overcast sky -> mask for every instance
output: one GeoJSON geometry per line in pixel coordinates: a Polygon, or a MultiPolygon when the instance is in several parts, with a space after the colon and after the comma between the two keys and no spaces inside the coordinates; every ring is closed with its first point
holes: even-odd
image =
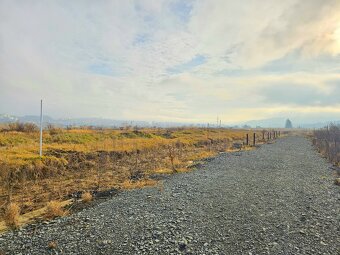
{"type": "Polygon", "coordinates": [[[125,0],[99,1],[88,0],[62,1],[30,1],[0,0],[0,113],[20,115],[39,114],[39,101],[42,97],[45,102],[45,113],[53,117],[98,117],[124,119],[193,122],[203,122],[214,121],[218,115],[224,123],[233,123],[246,120],[277,117],[304,118],[314,121],[325,119],[340,119],[340,0],[199,0],[173,1],[143,0],[129,1],[125,0]]]}

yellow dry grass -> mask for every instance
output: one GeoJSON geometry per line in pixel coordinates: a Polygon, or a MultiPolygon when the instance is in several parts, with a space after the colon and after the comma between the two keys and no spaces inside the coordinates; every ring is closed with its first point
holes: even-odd
{"type": "MultiPolygon", "coordinates": [[[[103,190],[112,188],[125,189],[139,188],[157,184],[148,176],[153,173],[170,174],[174,172],[185,172],[189,170],[190,162],[213,156],[220,151],[228,151],[233,142],[243,142],[246,133],[250,133],[254,131],[223,129],[185,128],[166,129],[150,128],[137,130],[120,130],[106,129],[102,130],[80,129],[45,131],[43,135],[44,143],[43,150],[44,156],[40,159],[38,154],[39,142],[39,133],[25,133],[13,131],[5,132],[0,132],[0,198],[10,195],[12,200],[19,205],[25,215],[40,208],[45,208],[44,213],[51,218],[63,215],[62,208],[57,204],[68,195],[83,190],[103,190]],[[132,181],[132,177],[139,168],[143,173],[140,179],[132,181]],[[52,201],[46,209],[45,205],[48,201],[52,201]]],[[[259,137],[261,131],[256,131],[259,137]]],[[[4,216],[0,214],[0,220],[4,216]]],[[[4,202],[0,200],[0,205],[4,202]]]]}
{"type": "MultiPolygon", "coordinates": [[[[189,145],[191,145],[199,141],[210,139],[226,139],[230,141],[243,140],[245,135],[248,131],[244,130],[212,129],[209,132],[205,129],[190,128],[192,129],[177,129],[172,132],[170,139],[163,136],[165,130],[155,129],[148,129],[136,134],[132,131],[112,130],[99,131],[79,129],[73,130],[65,130],[60,134],[50,135],[46,130],[43,135],[44,139],[44,151],[57,150],[71,151],[90,152],[102,150],[106,151],[129,152],[136,150],[143,150],[158,147],[162,145],[168,145],[177,141],[189,145]]],[[[24,133],[12,131],[8,132],[0,133],[0,161],[10,163],[16,165],[24,165],[30,163],[35,160],[39,159],[38,151],[39,145],[39,133],[24,133]]]]}
{"type": "MultiPolygon", "coordinates": [[[[27,213],[19,215],[18,220],[18,226],[21,226],[32,222],[36,219],[41,218],[43,218],[46,213],[47,209],[47,206],[31,211],[27,213]]],[[[6,223],[4,219],[3,221],[0,221],[0,233],[5,232],[9,228],[6,223]]],[[[72,200],[67,200],[60,202],[62,207],[64,207],[72,203],[72,200]]]]}
{"type": "Polygon", "coordinates": [[[173,174],[173,170],[168,168],[158,168],[160,169],[156,169],[154,172],[154,173],[159,174],[173,174]]]}

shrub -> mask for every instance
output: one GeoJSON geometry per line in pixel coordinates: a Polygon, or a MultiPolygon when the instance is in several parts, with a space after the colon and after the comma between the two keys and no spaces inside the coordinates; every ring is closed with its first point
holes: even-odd
{"type": "Polygon", "coordinates": [[[2,129],[5,131],[11,131],[24,132],[29,133],[33,132],[37,132],[39,129],[37,125],[33,123],[25,123],[15,122],[13,123],[9,123],[7,128],[2,129]]]}
{"type": "Polygon", "coordinates": [[[5,221],[6,225],[10,227],[16,229],[19,225],[20,207],[15,203],[12,202],[11,204],[10,202],[5,210],[5,221]]]}

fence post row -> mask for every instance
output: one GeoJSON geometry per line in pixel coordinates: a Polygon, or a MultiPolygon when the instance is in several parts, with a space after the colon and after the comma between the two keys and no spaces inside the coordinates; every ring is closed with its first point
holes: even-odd
{"type": "MultiPolygon", "coordinates": [[[[273,130],[274,131],[268,131],[267,134],[267,139],[268,141],[272,139],[276,139],[281,136],[281,131],[277,131],[273,130]]],[[[246,136],[246,140],[245,145],[250,145],[249,135],[247,132],[246,136]]],[[[253,143],[252,143],[255,147],[256,143],[256,133],[253,133],[253,143]]],[[[265,141],[265,132],[262,132],[262,141],[265,141]]],[[[335,148],[336,146],[336,141],[334,142],[335,144],[335,148]]]]}

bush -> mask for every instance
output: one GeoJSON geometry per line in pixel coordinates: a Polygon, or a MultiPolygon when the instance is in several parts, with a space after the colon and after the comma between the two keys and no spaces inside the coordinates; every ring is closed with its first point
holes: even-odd
{"type": "Polygon", "coordinates": [[[24,132],[28,133],[37,132],[39,129],[37,125],[33,123],[25,123],[15,122],[13,123],[9,123],[7,128],[3,128],[3,131],[11,131],[24,132]]]}

